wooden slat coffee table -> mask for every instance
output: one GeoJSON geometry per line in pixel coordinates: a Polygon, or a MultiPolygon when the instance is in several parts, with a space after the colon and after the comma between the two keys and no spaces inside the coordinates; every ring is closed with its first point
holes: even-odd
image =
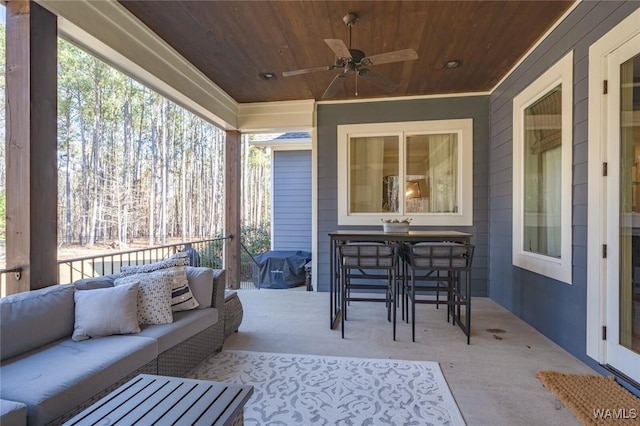
{"type": "Polygon", "coordinates": [[[63,425],[108,425],[116,423],[120,425],[231,425],[242,424],[242,411],[244,405],[253,393],[253,386],[247,386],[200,380],[142,374],[134,378],[109,394],[68,421],[63,425]]]}

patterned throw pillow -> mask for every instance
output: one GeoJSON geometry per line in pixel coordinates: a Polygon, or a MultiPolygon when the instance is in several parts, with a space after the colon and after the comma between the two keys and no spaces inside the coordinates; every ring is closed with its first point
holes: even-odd
{"type": "Polygon", "coordinates": [[[186,252],[179,252],[166,259],[150,264],[134,266],[122,266],[121,273],[123,277],[144,273],[150,273],[156,271],[171,271],[171,282],[172,300],[171,307],[172,311],[181,311],[194,309],[200,306],[194,297],[188,284],[186,269],[189,263],[189,254],[186,252]]]}
{"type": "Polygon", "coordinates": [[[138,312],[138,322],[141,324],[165,324],[174,322],[171,309],[171,295],[172,275],[170,271],[161,271],[133,275],[116,279],[114,284],[117,286],[136,283],[139,283],[137,304],[138,312]]]}
{"type": "Polygon", "coordinates": [[[175,312],[180,311],[189,310],[197,308],[199,304],[193,295],[189,285],[186,270],[186,266],[178,266],[162,270],[160,271],[167,272],[171,277],[171,310],[175,312]]]}

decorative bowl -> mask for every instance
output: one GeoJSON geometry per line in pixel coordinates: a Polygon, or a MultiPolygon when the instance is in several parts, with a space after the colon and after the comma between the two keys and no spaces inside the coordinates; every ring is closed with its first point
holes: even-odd
{"type": "Polygon", "coordinates": [[[393,220],[383,220],[383,232],[388,233],[405,233],[409,232],[410,219],[402,220],[393,219],[393,220]]]}

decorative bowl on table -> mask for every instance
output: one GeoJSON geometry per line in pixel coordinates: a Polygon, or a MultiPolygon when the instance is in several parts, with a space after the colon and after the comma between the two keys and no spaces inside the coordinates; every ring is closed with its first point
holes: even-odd
{"type": "Polygon", "coordinates": [[[409,227],[411,220],[410,218],[406,219],[382,219],[383,227],[383,231],[386,233],[405,233],[409,232],[409,227]]]}

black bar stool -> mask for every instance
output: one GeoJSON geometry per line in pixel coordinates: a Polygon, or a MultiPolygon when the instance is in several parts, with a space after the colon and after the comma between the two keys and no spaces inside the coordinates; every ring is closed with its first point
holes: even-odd
{"type": "Polygon", "coordinates": [[[396,273],[398,254],[398,246],[381,243],[369,242],[349,242],[339,246],[339,263],[342,300],[341,304],[342,314],[341,319],[342,335],[344,339],[344,324],[347,319],[347,307],[350,302],[360,301],[373,302],[385,302],[387,309],[387,321],[393,321],[393,337],[395,341],[396,329],[396,273]],[[357,291],[361,290],[367,292],[352,296],[352,290],[357,291]],[[384,293],[382,297],[376,294],[384,293]]]}
{"type": "Polygon", "coordinates": [[[403,249],[405,261],[411,278],[404,283],[403,315],[406,308],[407,322],[409,317],[409,300],[411,305],[412,341],[415,341],[415,303],[430,304],[447,304],[447,322],[451,317],[454,325],[460,325],[467,337],[467,344],[470,340],[470,271],[475,247],[473,245],[451,242],[426,242],[414,244],[405,244],[403,249]],[[465,315],[465,325],[460,322],[461,313],[460,308],[463,304],[466,308],[465,315]],[[419,293],[435,293],[436,298],[418,298],[419,293]],[[460,281],[462,272],[465,274],[466,285],[463,291],[460,281]],[[440,299],[440,292],[446,292],[446,301],[440,299]],[[426,274],[415,274],[419,271],[424,271],[426,274]]]}

